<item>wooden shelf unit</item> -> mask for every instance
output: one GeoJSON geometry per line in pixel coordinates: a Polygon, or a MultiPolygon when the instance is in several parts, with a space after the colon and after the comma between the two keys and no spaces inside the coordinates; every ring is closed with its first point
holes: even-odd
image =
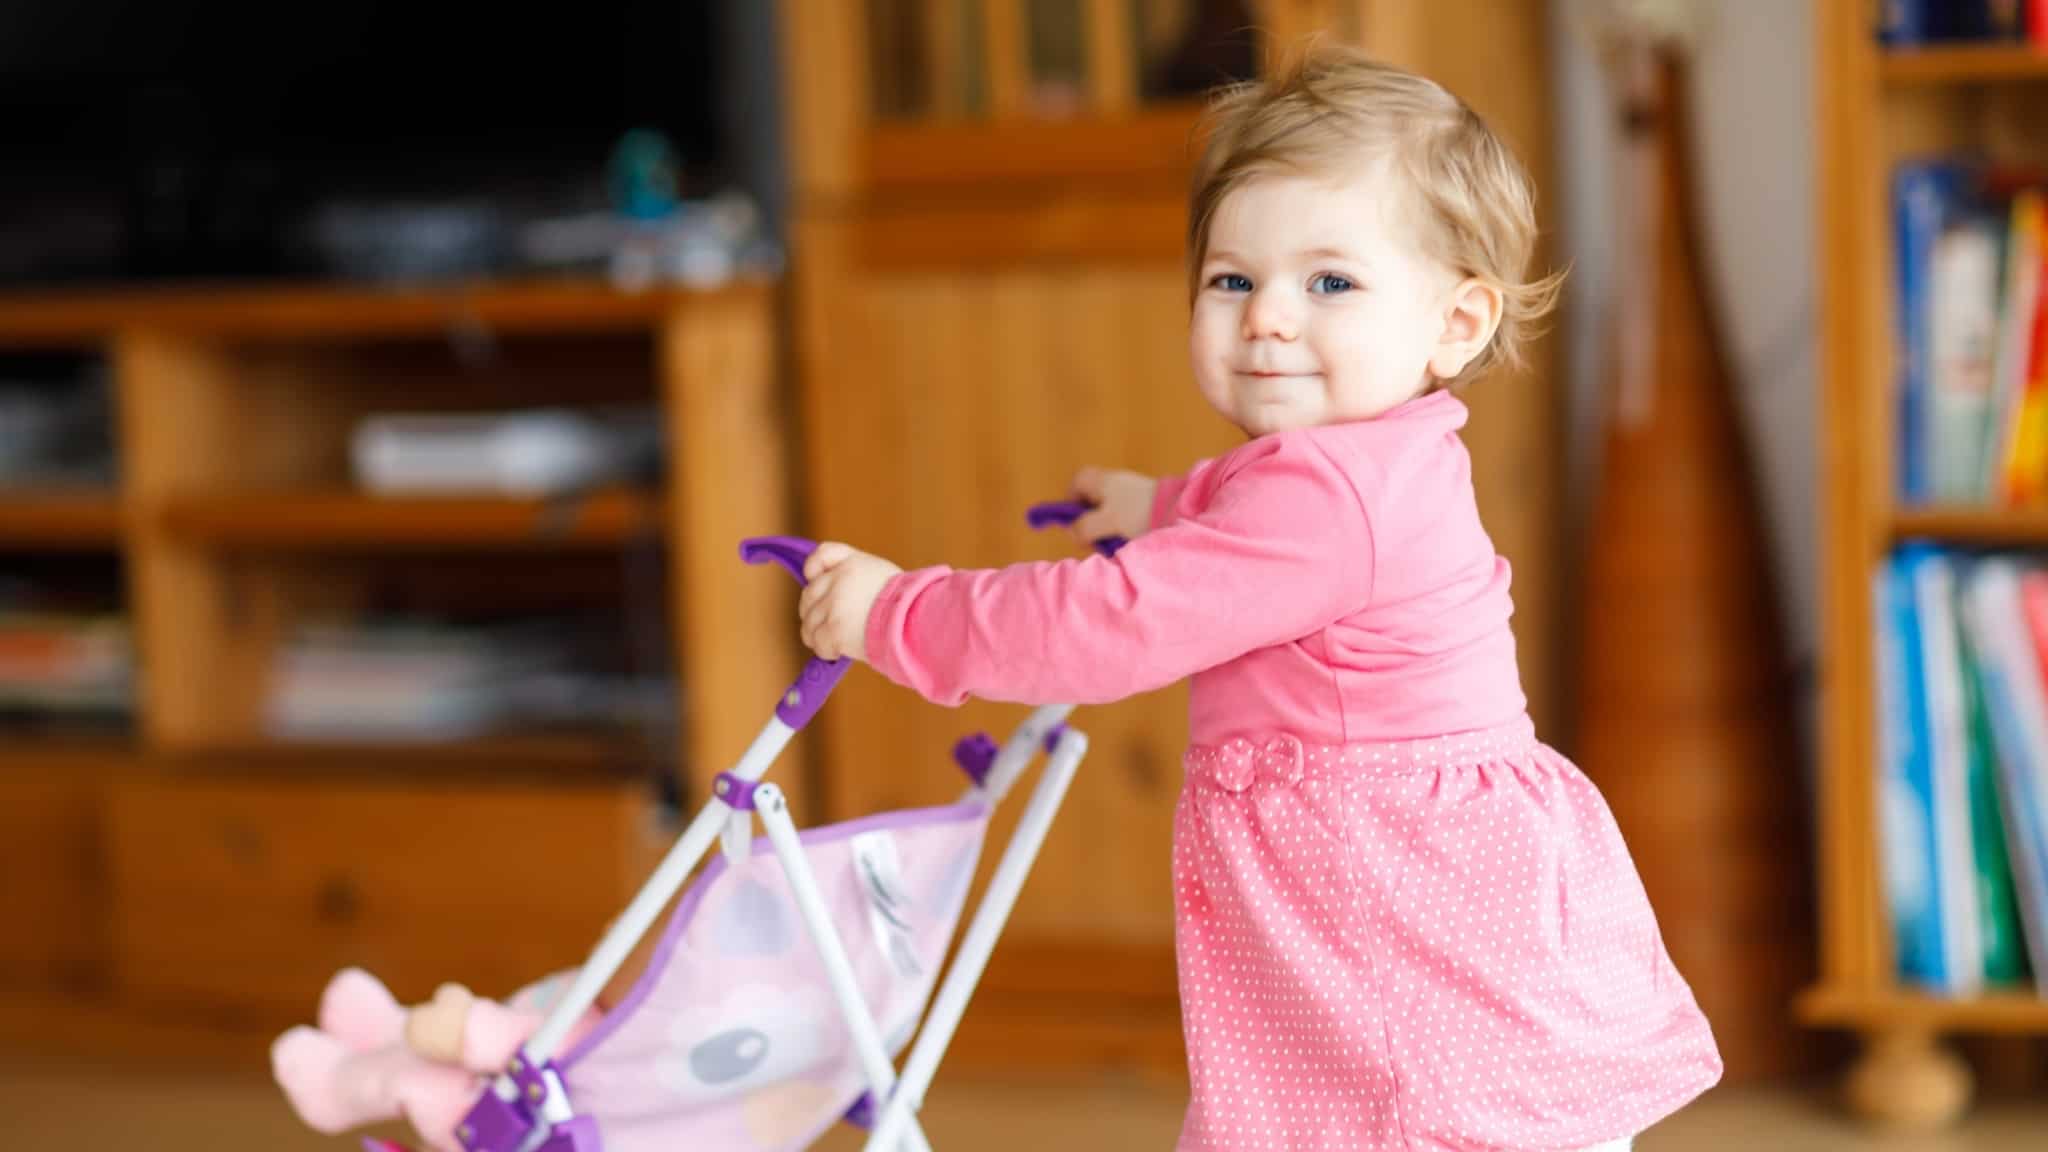
{"type": "MultiPolygon", "coordinates": [[[[444,978],[496,989],[581,960],[666,846],[653,774],[673,770],[691,806],[748,744],[798,666],[791,582],[737,558],[741,537],[794,532],[773,282],[636,293],[556,281],[395,290],[293,285],[0,295],[0,349],[79,352],[108,364],[120,487],[108,493],[0,493],[0,571],[16,553],[87,548],[116,552],[138,654],[138,712],[130,740],[10,736],[0,757],[0,822],[10,831],[0,873],[48,875],[49,890],[0,898],[11,928],[0,946],[0,972],[29,1002],[64,1003],[138,1045],[173,1021],[212,1020],[250,1031],[236,1058],[261,1067],[264,1036],[307,1015],[325,977],[348,963],[387,973],[401,997],[425,997],[444,978]],[[303,616],[394,583],[494,610],[557,594],[615,612],[627,549],[656,549],[663,666],[675,673],[680,747],[634,733],[517,733],[443,742],[338,744],[276,740],[260,721],[270,659],[303,616]],[[444,411],[643,406],[661,423],[669,467],[659,489],[610,488],[577,499],[376,496],[352,487],[346,446],[356,418],[381,410],[444,411]],[[497,862],[511,857],[511,883],[542,885],[538,917],[506,898],[497,862]]],[[[776,769],[800,810],[810,802],[802,741],[776,769]]]]}
{"type": "Polygon", "coordinates": [[[395,497],[333,492],[189,497],[170,501],[164,508],[165,526],[172,537],[225,548],[295,550],[358,550],[418,548],[516,550],[615,547],[665,535],[663,506],[657,495],[626,489],[613,489],[558,501],[515,497],[395,497]]]}
{"type": "Polygon", "coordinates": [[[29,491],[0,489],[0,551],[71,549],[103,549],[117,547],[122,535],[122,511],[117,497],[108,493],[61,491],[29,491]]]}
{"type": "Polygon", "coordinates": [[[1890,1030],[1928,1032],[1963,1032],[1983,1034],[2035,1034],[2048,1032],[2048,999],[2016,991],[2004,990],[1969,999],[1942,998],[1896,989],[1871,995],[1860,995],[1819,990],[1802,1000],[1802,1011],[1812,1023],[1839,1025],[1861,1030],[1875,1027],[1890,1030]]]}
{"type": "Polygon", "coordinates": [[[495,334],[536,333],[547,335],[643,331],[693,307],[726,307],[738,300],[764,301],[773,293],[773,285],[758,281],[713,289],[661,288],[626,293],[592,280],[540,280],[511,283],[485,282],[447,286],[380,288],[302,284],[251,286],[188,285],[107,291],[0,292],[0,347],[61,347],[100,342],[124,332],[153,331],[194,338],[285,341],[442,335],[467,328],[495,334]]]}
{"type": "Polygon", "coordinates": [[[202,744],[159,753],[153,758],[168,769],[240,777],[367,779],[397,776],[415,782],[520,778],[588,781],[639,775],[647,750],[634,748],[627,733],[536,732],[528,734],[510,733],[445,741],[338,742],[311,740],[259,740],[202,744]]]}
{"type": "Polygon", "coordinates": [[[1797,1005],[1802,1018],[1815,1025],[1855,1030],[1868,1041],[1869,1060],[1909,1058],[1916,1073],[1946,1077],[1956,1069],[1935,1043],[1947,1033],[2048,1034],[2048,1001],[2021,990],[1998,990],[1970,999],[1938,999],[1897,983],[1880,880],[1872,578],[1890,546],[1915,538],[1963,546],[2024,549],[2048,545],[2048,510],[1983,507],[1900,507],[1894,499],[1893,268],[1888,186],[1895,162],[1940,151],[1991,152],[2020,147],[2019,159],[2048,160],[2024,140],[2048,126],[2048,106],[2030,86],[2048,80],[2048,55],[2022,47],[1968,47],[1889,52],[1874,39],[1869,5],[1857,0],[1820,0],[1816,29],[1818,250],[1821,299],[1821,493],[1824,521],[1820,816],[1821,972],[1797,1005]]]}
{"type": "Polygon", "coordinates": [[[1972,45],[1884,52],[1880,61],[1879,72],[1886,85],[1895,87],[2018,80],[2048,80],[2048,53],[2028,46],[1972,45]]]}
{"type": "Polygon", "coordinates": [[[1944,506],[1900,508],[1890,516],[1890,535],[1894,542],[1911,539],[1928,540],[1957,545],[2014,548],[2048,547],[2048,508],[1996,508],[1944,506]]]}

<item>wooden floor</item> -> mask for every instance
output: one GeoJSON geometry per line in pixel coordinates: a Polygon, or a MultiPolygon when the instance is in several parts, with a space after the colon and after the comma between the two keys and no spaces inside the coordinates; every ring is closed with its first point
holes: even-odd
{"type": "MultiPolygon", "coordinates": [[[[76,1072],[55,1073],[0,1069],[0,1115],[6,1116],[5,1148],[46,1152],[104,1152],[118,1148],[160,1152],[354,1152],[358,1143],[315,1136],[300,1129],[267,1082],[246,1080],[146,1078],[76,1072]]],[[[927,1128],[935,1147],[983,1152],[1054,1148],[1062,1152],[1145,1152],[1172,1147],[1183,1101],[1177,1092],[1142,1086],[1008,1087],[983,1083],[950,1083],[941,1078],[927,1106],[927,1128]]],[[[1642,1152],[1853,1152],[2016,1152],[2048,1148],[2048,1099],[2034,1106],[2001,1105],[1978,1112],[1962,1129],[1935,1136],[1882,1139],[1860,1132],[1823,1104],[1790,1092],[1714,1092],[1637,1143],[1642,1152]]],[[[843,1129],[818,1146],[831,1152],[858,1148],[858,1133],[843,1129]]]]}

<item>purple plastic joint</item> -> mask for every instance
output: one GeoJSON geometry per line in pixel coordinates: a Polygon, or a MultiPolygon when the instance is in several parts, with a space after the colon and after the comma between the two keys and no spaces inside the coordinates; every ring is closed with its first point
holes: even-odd
{"type": "Polygon", "coordinates": [[[960,740],[955,744],[952,754],[954,761],[973,781],[977,787],[984,786],[999,752],[997,744],[986,732],[977,732],[960,740]]]}
{"type": "Polygon", "coordinates": [[[863,1130],[871,1129],[875,1120],[872,1093],[863,1093],[847,1111],[844,1116],[845,1122],[863,1130]]]}
{"type": "Polygon", "coordinates": [[[530,1116],[536,1115],[546,1099],[548,1091],[547,1073],[554,1070],[552,1062],[536,1067],[528,1063],[523,1056],[515,1056],[509,1070],[519,1094],[518,1106],[530,1116]]]}
{"type": "MultiPolygon", "coordinates": [[[[548,1073],[553,1073],[559,1080],[559,1071],[552,1061],[536,1068],[517,1056],[507,1070],[518,1092],[513,1100],[502,1099],[494,1088],[486,1088],[455,1130],[459,1144],[469,1152],[518,1152],[531,1134],[548,1093],[548,1073]]],[[[599,1152],[601,1147],[593,1118],[573,1117],[551,1131],[548,1139],[540,1145],[540,1152],[599,1152]]]]}
{"type": "Polygon", "coordinates": [[[800,730],[814,717],[850,666],[850,659],[843,657],[833,661],[825,661],[814,657],[808,661],[798,677],[785,692],[776,709],[777,718],[792,729],[800,730]]]}
{"type": "Polygon", "coordinates": [[[1057,724],[1048,731],[1043,740],[1043,747],[1048,756],[1053,753],[1060,738],[1067,732],[1068,728],[1066,724],[1057,724]]]}
{"type": "Polygon", "coordinates": [[[755,794],[759,782],[745,780],[729,772],[723,772],[714,777],[713,792],[715,796],[737,810],[753,811],[755,807],[755,794]]]}
{"type": "Polygon", "coordinates": [[[594,1116],[579,1115],[570,1118],[554,1126],[546,1140],[540,1146],[537,1152],[602,1152],[602,1142],[594,1116]]]}
{"type": "Polygon", "coordinates": [[[521,1102],[505,1100],[488,1086],[457,1127],[456,1134],[461,1146],[469,1152],[517,1152],[534,1126],[533,1121],[521,1102]]]}

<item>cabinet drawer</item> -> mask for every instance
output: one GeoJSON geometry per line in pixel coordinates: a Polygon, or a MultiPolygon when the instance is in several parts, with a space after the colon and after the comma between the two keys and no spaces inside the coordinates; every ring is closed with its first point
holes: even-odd
{"type": "Polygon", "coordinates": [[[637,788],[621,784],[524,788],[257,780],[165,774],[122,781],[111,797],[108,827],[114,907],[114,965],[120,990],[139,1001],[199,1006],[269,1021],[308,1017],[326,978],[343,965],[361,965],[382,977],[403,1000],[424,997],[441,981],[457,980],[496,996],[555,968],[580,962],[644,877],[649,856],[648,808],[637,788]]]}
{"type": "Polygon", "coordinates": [[[107,781],[126,767],[125,753],[39,749],[10,748],[0,767],[0,978],[9,989],[39,996],[52,991],[74,992],[99,989],[105,977],[105,896],[102,863],[102,795],[107,781]]]}

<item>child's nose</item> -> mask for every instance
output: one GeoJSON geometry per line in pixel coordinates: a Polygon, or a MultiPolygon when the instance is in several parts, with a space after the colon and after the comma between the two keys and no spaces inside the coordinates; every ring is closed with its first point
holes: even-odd
{"type": "Polygon", "coordinates": [[[1298,314],[1286,293],[1271,288],[1262,288],[1248,295],[1244,311],[1244,339],[1249,340],[1269,339],[1291,341],[1297,338],[1299,329],[1298,314]]]}

